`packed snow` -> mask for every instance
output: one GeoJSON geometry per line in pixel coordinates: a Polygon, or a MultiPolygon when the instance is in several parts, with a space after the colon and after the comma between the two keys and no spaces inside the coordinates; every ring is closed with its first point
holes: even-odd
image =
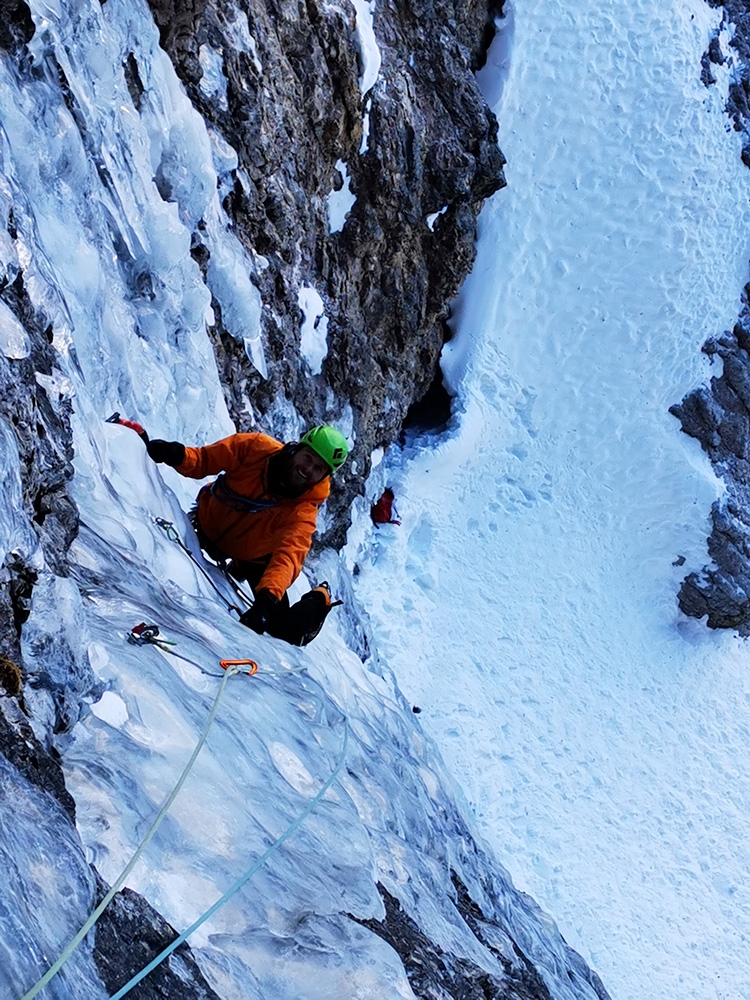
{"type": "Polygon", "coordinates": [[[374,30],[374,13],[376,5],[376,0],[352,0],[356,13],[355,34],[360,57],[361,71],[359,82],[362,95],[367,95],[374,85],[379,75],[382,58],[374,30]]]}
{"type": "Polygon", "coordinates": [[[326,199],[329,228],[329,233],[340,232],[348,215],[356,201],[356,197],[351,191],[350,186],[351,182],[346,163],[340,159],[335,163],[335,169],[340,178],[340,187],[331,191],[326,199]]]}
{"type": "Polygon", "coordinates": [[[328,319],[325,314],[325,309],[321,296],[314,288],[307,286],[302,286],[298,294],[298,304],[302,313],[302,323],[300,331],[300,351],[302,356],[307,362],[312,374],[319,374],[322,368],[322,364],[328,352],[327,335],[328,319]]]}
{"type": "Polygon", "coordinates": [[[566,939],[597,969],[615,1000],[658,1000],[668,997],[732,1000],[749,996],[750,868],[748,759],[750,728],[750,647],[680,615],[675,596],[684,575],[705,565],[709,507],[722,490],[698,445],[683,435],[667,408],[712,374],[700,344],[734,325],[748,271],[750,173],[740,160],[741,143],[723,111],[729,68],[711,90],[700,84],[700,60],[720,14],[700,2],[587,4],[514,0],[481,80],[498,116],[509,187],[495,196],[481,215],[477,263],[455,306],[455,338],[444,351],[445,379],[457,395],[456,418],[446,438],[414,442],[379,468],[369,494],[393,486],[403,526],[382,528],[375,541],[350,542],[349,560],[360,564],[356,593],[369,614],[379,647],[469,799],[485,835],[521,886],[555,916],[566,939]]]}

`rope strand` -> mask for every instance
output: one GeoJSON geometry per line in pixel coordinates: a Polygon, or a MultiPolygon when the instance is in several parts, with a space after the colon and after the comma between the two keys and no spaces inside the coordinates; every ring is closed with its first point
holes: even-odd
{"type": "Polygon", "coordinates": [[[130,861],[99,904],[75,936],[65,948],[59,958],[32,988],[23,995],[22,1000],[32,1000],[63,966],[83,939],[94,925],[129,874],[147,847],[183,785],[199,753],[205,742],[216,715],[219,703],[229,678],[239,673],[238,667],[229,667],[224,674],[209,717],[197,744],[175,787],[162,807],[151,827],[137,848],[130,861]]]}
{"type": "Polygon", "coordinates": [[[109,1000],[120,1000],[160,964],[196,930],[241,889],[247,882],[300,826],[329,789],[340,772],[346,757],[349,733],[348,719],[344,716],[344,739],[340,758],[332,774],[316,795],[292,824],[234,884],[230,889],[146,966],[113,995],[109,1000]]]}
{"type": "MultiPolygon", "coordinates": [[[[176,543],[195,565],[226,606],[229,612],[236,611],[239,617],[243,614],[239,607],[228,600],[205,569],[182,540],[173,523],[161,517],[157,517],[153,520],[166,534],[168,539],[176,543]]],[[[230,579],[230,582],[238,595],[248,606],[252,606],[252,602],[230,579]]],[[[225,575],[229,580],[227,572],[222,569],[225,575]]]]}

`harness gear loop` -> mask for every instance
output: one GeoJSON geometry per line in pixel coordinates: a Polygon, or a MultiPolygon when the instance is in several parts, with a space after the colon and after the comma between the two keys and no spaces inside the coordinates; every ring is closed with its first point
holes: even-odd
{"type": "Polygon", "coordinates": [[[229,508],[246,513],[259,513],[265,510],[272,509],[279,506],[279,500],[246,497],[230,488],[226,482],[226,473],[221,473],[211,484],[207,484],[199,491],[199,495],[206,491],[229,508]]]}

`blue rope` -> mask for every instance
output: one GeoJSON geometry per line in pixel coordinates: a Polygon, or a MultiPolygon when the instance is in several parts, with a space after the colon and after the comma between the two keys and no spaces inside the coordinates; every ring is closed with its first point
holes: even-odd
{"type": "Polygon", "coordinates": [[[130,861],[99,904],[75,936],[65,948],[57,960],[35,985],[23,995],[22,1000],[32,1000],[49,981],[55,976],[96,922],[119,888],[123,884],[156,832],[185,781],[207,737],[216,715],[219,703],[229,677],[239,673],[238,667],[230,667],[225,672],[207,722],[196,746],[176,785],[161,809],[150,829],[136,850],[130,861]]]}
{"type": "Polygon", "coordinates": [[[143,969],[111,997],[110,1000],[120,1000],[128,993],[222,906],[240,890],[245,884],[263,865],[274,852],[296,831],[329,789],[340,772],[345,760],[349,734],[348,720],[344,716],[344,739],[340,758],[332,774],[320,790],[297,818],[287,829],[241,877],[234,883],[232,887],[186,930],[182,933],[143,969]]]}

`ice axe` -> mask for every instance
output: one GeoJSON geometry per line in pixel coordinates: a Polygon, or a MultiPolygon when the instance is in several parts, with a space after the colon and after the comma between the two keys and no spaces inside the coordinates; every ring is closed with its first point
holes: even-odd
{"type": "Polygon", "coordinates": [[[149,442],[149,435],[140,423],[122,418],[119,412],[115,411],[111,416],[107,418],[105,422],[117,424],[127,427],[133,430],[139,435],[147,446],[149,442]]]}

